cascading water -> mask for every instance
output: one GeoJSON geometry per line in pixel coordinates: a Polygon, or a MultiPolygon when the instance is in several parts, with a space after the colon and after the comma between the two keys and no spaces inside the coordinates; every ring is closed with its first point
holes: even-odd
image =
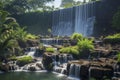
{"type": "Polygon", "coordinates": [[[53,55],[52,57],[54,66],[53,70],[56,72],[63,74],[65,74],[67,65],[67,62],[73,60],[73,59],[72,55],[68,54],[70,55],[66,54],[63,54],[59,55],[53,55]]]}
{"type": "Polygon", "coordinates": [[[70,77],[74,77],[75,70],[75,66],[76,65],[72,64],[71,63],[69,71],[69,75],[70,77]]]}
{"type": "Polygon", "coordinates": [[[85,36],[91,36],[93,34],[93,30],[95,21],[95,2],[91,2],[91,3],[84,4],[79,6],[74,7],[60,10],[56,11],[53,12],[53,16],[52,31],[53,35],[57,35],[64,36],[66,35],[69,36],[75,32],[83,34],[85,36]]]}
{"type": "Polygon", "coordinates": [[[75,79],[76,80],[80,80],[80,71],[81,65],[77,64],[71,64],[69,70],[69,75],[70,79],[71,77],[75,79]]]}
{"type": "Polygon", "coordinates": [[[44,44],[42,45],[62,45],[64,40],[60,39],[50,38],[46,39],[46,37],[44,40],[44,38],[39,41],[42,43],[44,44]]]}
{"type": "Polygon", "coordinates": [[[82,66],[78,65],[75,65],[75,76],[76,78],[80,78],[80,67],[82,66]]]}
{"type": "Polygon", "coordinates": [[[66,8],[68,9],[64,9],[56,11],[53,12],[53,17],[52,30],[53,35],[61,35],[59,36],[64,35],[71,35],[72,34],[74,29],[73,26],[74,26],[73,23],[73,8],[66,8]]]}

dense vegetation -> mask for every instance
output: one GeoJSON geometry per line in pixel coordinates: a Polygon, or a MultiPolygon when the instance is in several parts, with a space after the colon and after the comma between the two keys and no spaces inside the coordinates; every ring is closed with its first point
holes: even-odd
{"type": "Polygon", "coordinates": [[[10,17],[10,13],[4,10],[3,9],[1,6],[0,11],[0,54],[1,56],[6,55],[11,55],[7,53],[11,53],[13,56],[15,52],[15,48],[16,49],[19,51],[21,51],[19,44],[19,41],[25,41],[29,39],[34,39],[38,38],[38,37],[34,35],[27,32],[24,27],[22,28],[20,27],[16,20],[12,17],[10,17]]]}
{"type": "Polygon", "coordinates": [[[85,55],[91,53],[91,51],[95,50],[94,49],[93,40],[90,39],[90,40],[82,36],[82,34],[76,33],[74,33],[71,37],[71,38],[74,42],[74,39],[76,41],[77,39],[77,44],[74,46],[64,47],[59,50],[60,53],[66,53],[75,55],[79,55],[80,56],[85,55]]]}
{"type": "Polygon", "coordinates": [[[82,40],[83,38],[82,34],[77,33],[73,33],[71,37],[72,40],[77,40],[75,41],[82,40]]]}
{"type": "Polygon", "coordinates": [[[59,50],[60,53],[66,53],[76,55],[80,54],[79,53],[77,46],[71,46],[69,47],[64,47],[59,50]]]}

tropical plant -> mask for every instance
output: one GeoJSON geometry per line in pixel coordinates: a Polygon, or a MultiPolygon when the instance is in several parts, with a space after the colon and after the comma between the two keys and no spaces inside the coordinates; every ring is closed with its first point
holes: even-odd
{"type": "Polygon", "coordinates": [[[83,40],[78,40],[77,46],[78,46],[80,53],[90,52],[90,51],[94,50],[94,48],[93,41],[88,39],[81,39],[83,40]]]}
{"type": "Polygon", "coordinates": [[[7,11],[1,10],[0,11],[0,55],[4,55],[4,53],[9,53],[7,52],[11,53],[10,50],[11,50],[13,54],[14,51],[14,48],[20,48],[17,46],[19,46],[17,42],[19,41],[17,40],[25,40],[25,36],[26,37],[28,33],[27,33],[23,27],[22,29],[13,17],[9,17],[10,15],[7,11]]]}
{"type": "Polygon", "coordinates": [[[9,13],[5,11],[1,10],[0,11],[0,53],[4,53],[5,47],[6,49],[8,44],[13,38],[14,40],[15,36],[14,34],[17,27],[19,26],[14,18],[10,17],[8,17],[9,13]]]}
{"type": "Polygon", "coordinates": [[[70,47],[64,47],[59,50],[60,53],[65,53],[77,55],[79,54],[78,47],[76,46],[72,46],[70,47]]]}
{"type": "Polygon", "coordinates": [[[78,42],[78,38],[80,40],[84,39],[83,38],[82,34],[77,33],[73,33],[71,37],[72,40],[77,40],[78,42]]]}

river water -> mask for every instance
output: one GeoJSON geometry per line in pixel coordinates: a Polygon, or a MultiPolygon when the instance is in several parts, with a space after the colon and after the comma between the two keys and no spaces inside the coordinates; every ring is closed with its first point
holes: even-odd
{"type": "Polygon", "coordinates": [[[57,74],[50,72],[7,72],[9,73],[4,73],[0,74],[0,80],[76,80],[74,79],[69,79],[65,76],[59,76],[59,74],[57,74]]]}

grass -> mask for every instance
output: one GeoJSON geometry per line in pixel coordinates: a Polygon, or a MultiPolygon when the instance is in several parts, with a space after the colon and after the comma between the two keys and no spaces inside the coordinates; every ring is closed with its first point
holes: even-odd
{"type": "Polygon", "coordinates": [[[47,49],[46,47],[46,52],[49,52],[54,53],[55,52],[54,48],[50,47],[48,47],[47,49]]]}
{"type": "Polygon", "coordinates": [[[24,57],[18,58],[17,60],[17,64],[20,66],[24,66],[24,65],[32,62],[33,60],[34,59],[30,56],[26,56],[24,57]]]}

